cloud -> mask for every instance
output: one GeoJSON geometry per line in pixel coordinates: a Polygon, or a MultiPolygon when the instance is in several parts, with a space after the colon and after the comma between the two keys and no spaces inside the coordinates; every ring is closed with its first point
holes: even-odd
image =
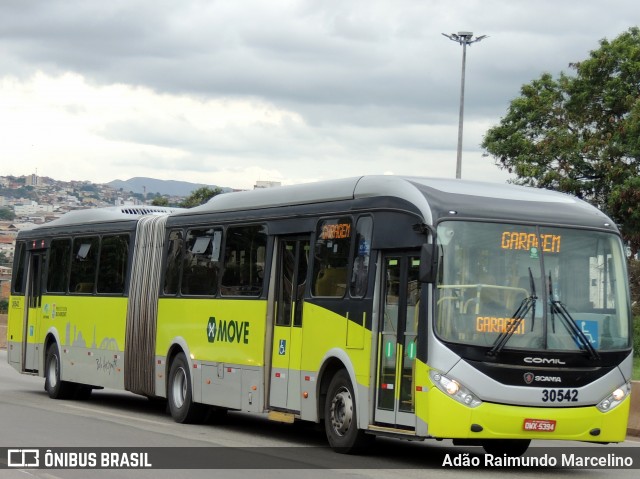
{"type": "Polygon", "coordinates": [[[463,169],[477,178],[504,182],[505,176],[478,148],[486,129],[497,123],[522,86],[546,71],[556,74],[573,62],[585,58],[602,37],[612,38],[628,28],[628,19],[640,16],[640,4],[611,0],[603,17],[600,5],[574,0],[560,1],[542,0],[533,4],[492,0],[472,0],[456,9],[446,0],[366,0],[316,2],[311,0],[236,1],[226,0],[119,0],[100,2],[6,0],[0,3],[0,29],[2,36],[0,66],[0,123],[4,131],[0,154],[6,169],[22,175],[37,167],[42,174],[99,181],[138,176],[208,182],[235,187],[250,187],[256,179],[290,182],[391,171],[401,174],[452,176],[455,168],[460,80],[461,47],[440,34],[468,29],[490,37],[467,50],[463,169]]]}

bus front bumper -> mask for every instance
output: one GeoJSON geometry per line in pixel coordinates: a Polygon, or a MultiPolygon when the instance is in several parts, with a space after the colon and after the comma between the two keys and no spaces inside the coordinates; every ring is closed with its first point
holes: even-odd
{"type": "Polygon", "coordinates": [[[425,403],[425,414],[429,436],[440,438],[483,439],[520,439],[585,441],[604,443],[625,441],[630,405],[630,397],[626,397],[617,407],[605,413],[600,412],[595,406],[583,407],[550,408],[506,405],[485,402],[474,408],[470,408],[457,402],[433,387],[427,394],[429,398],[425,403]]]}

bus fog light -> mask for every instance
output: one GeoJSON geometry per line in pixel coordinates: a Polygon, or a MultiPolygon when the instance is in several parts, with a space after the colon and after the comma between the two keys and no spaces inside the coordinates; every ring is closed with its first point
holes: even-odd
{"type": "Polygon", "coordinates": [[[630,382],[627,382],[622,386],[616,389],[608,396],[598,403],[596,407],[602,412],[606,412],[616,407],[630,394],[631,388],[630,382]]]}
{"type": "Polygon", "coordinates": [[[445,393],[450,397],[463,404],[469,407],[474,408],[480,405],[483,402],[479,399],[470,391],[466,387],[442,374],[433,370],[430,373],[430,377],[435,386],[441,391],[445,393]]]}

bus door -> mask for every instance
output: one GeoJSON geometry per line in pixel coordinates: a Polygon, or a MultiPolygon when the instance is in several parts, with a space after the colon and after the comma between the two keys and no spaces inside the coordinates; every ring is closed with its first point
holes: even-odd
{"type": "Polygon", "coordinates": [[[269,403],[271,407],[295,411],[300,411],[300,371],[302,344],[303,299],[306,285],[310,248],[310,242],[309,237],[287,237],[279,237],[277,244],[277,272],[276,281],[274,325],[271,374],[269,403]]]}
{"type": "Polygon", "coordinates": [[[39,330],[42,312],[43,272],[45,261],[45,251],[39,250],[30,252],[27,276],[27,286],[25,294],[25,312],[22,351],[22,371],[37,372],[40,366],[40,359],[39,350],[41,346],[39,343],[39,330]]]}
{"type": "Polygon", "coordinates": [[[383,257],[383,271],[381,289],[381,309],[379,314],[375,421],[389,425],[415,428],[415,387],[414,380],[418,330],[418,313],[421,284],[419,280],[420,255],[418,251],[400,254],[388,254],[383,257]]]}

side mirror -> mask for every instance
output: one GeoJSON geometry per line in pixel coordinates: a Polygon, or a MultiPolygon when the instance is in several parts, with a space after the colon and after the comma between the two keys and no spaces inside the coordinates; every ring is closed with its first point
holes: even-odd
{"type": "Polygon", "coordinates": [[[420,258],[419,277],[420,282],[427,283],[435,283],[438,269],[438,257],[436,251],[435,237],[432,244],[426,243],[422,245],[420,258]]]}

